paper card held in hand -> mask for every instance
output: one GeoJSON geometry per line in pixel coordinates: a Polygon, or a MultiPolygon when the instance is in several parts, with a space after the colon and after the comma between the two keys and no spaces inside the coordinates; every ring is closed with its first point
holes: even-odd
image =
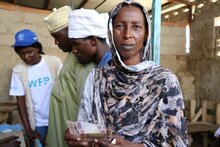
{"type": "Polygon", "coordinates": [[[110,131],[106,131],[106,127],[101,125],[90,123],[79,121],[76,122],[70,121],[68,119],[67,123],[70,130],[71,135],[72,134],[76,134],[74,135],[78,134],[84,137],[88,138],[93,137],[91,138],[98,137],[96,138],[101,137],[111,137],[111,133],[110,131]]]}
{"type": "Polygon", "coordinates": [[[71,134],[79,135],[76,129],[76,123],[72,121],[68,120],[67,119],[67,124],[71,134]]]}
{"type": "Polygon", "coordinates": [[[99,133],[106,133],[106,129],[105,126],[100,125],[96,124],[89,123],[85,122],[78,121],[77,123],[76,121],[76,128],[79,134],[84,134],[99,133]]]}

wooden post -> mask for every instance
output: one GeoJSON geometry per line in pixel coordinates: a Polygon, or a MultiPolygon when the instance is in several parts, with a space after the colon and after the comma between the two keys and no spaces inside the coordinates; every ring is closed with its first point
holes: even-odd
{"type": "Polygon", "coordinates": [[[190,120],[193,120],[191,119],[195,116],[196,106],[196,100],[192,99],[191,101],[190,99],[190,120]]]}
{"type": "Polygon", "coordinates": [[[216,107],[216,124],[219,125],[220,125],[220,102],[217,102],[216,107]]]}
{"type": "Polygon", "coordinates": [[[70,6],[73,11],[74,8],[74,0],[71,0],[70,2],[70,6]]]}
{"type": "Polygon", "coordinates": [[[153,61],[159,64],[160,64],[160,41],[161,25],[161,0],[153,0],[152,7],[152,40],[153,56],[153,61]]]}

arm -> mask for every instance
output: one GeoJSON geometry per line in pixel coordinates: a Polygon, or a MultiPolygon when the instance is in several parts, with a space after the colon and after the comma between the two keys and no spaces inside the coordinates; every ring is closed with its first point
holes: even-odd
{"type": "Polygon", "coordinates": [[[164,84],[160,89],[161,89],[158,93],[157,100],[158,98],[158,103],[156,107],[154,116],[151,120],[144,140],[145,145],[152,144],[156,145],[157,146],[188,146],[188,137],[186,127],[186,121],[184,113],[184,105],[182,92],[179,84],[178,80],[175,75],[170,74],[166,76],[165,75],[166,80],[164,84]]]}
{"type": "Polygon", "coordinates": [[[24,126],[24,129],[28,137],[29,137],[33,142],[35,138],[39,138],[39,134],[31,129],[28,118],[28,116],[26,108],[25,96],[16,96],[17,100],[18,109],[20,117],[24,126]]]}
{"type": "Polygon", "coordinates": [[[79,111],[77,119],[77,121],[81,121],[93,123],[91,118],[93,114],[92,115],[92,111],[93,91],[94,75],[94,70],[92,70],[89,74],[87,78],[84,86],[84,90],[81,96],[80,107],[79,106],[79,111]]]}

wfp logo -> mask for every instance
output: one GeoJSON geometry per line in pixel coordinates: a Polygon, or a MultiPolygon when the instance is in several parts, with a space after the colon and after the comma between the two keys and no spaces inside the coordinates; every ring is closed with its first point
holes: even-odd
{"type": "Polygon", "coordinates": [[[41,78],[29,81],[29,87],[32,88],[37,87],[41,87],[47,85],[50,80],[50,78],[48,77],[44,77],[42,78],[41,78]]]}
{"type": "Polygon", "coordinates": [[[21,32],[18,36],[18,40],[21,40],[19,41],[24,40],[24,34],[22,33],[21,32]]]}

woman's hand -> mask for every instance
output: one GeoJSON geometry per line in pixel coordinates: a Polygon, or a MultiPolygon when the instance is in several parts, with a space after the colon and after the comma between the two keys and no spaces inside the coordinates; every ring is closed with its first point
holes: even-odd
{"type": "Polygon", "coordinates": [[[144,147],[144,145],[142,144],[138,144],[127,141],[122,138],[118,136],[114,136],[114,137],[110,142],[105,140],[106,139],[96,139],[94,140],[95,144],[99,145],[101,147],[144,147]]]}
{"type": "Polygon", "coordinates": [[[66,129],[65,130],[64,139],[67,143],[69,147],[89,147],[89,142],[80,138],[80,136],[76,134],[71,134],[69,130],[69,128],[68,128],[66,129]]]}

